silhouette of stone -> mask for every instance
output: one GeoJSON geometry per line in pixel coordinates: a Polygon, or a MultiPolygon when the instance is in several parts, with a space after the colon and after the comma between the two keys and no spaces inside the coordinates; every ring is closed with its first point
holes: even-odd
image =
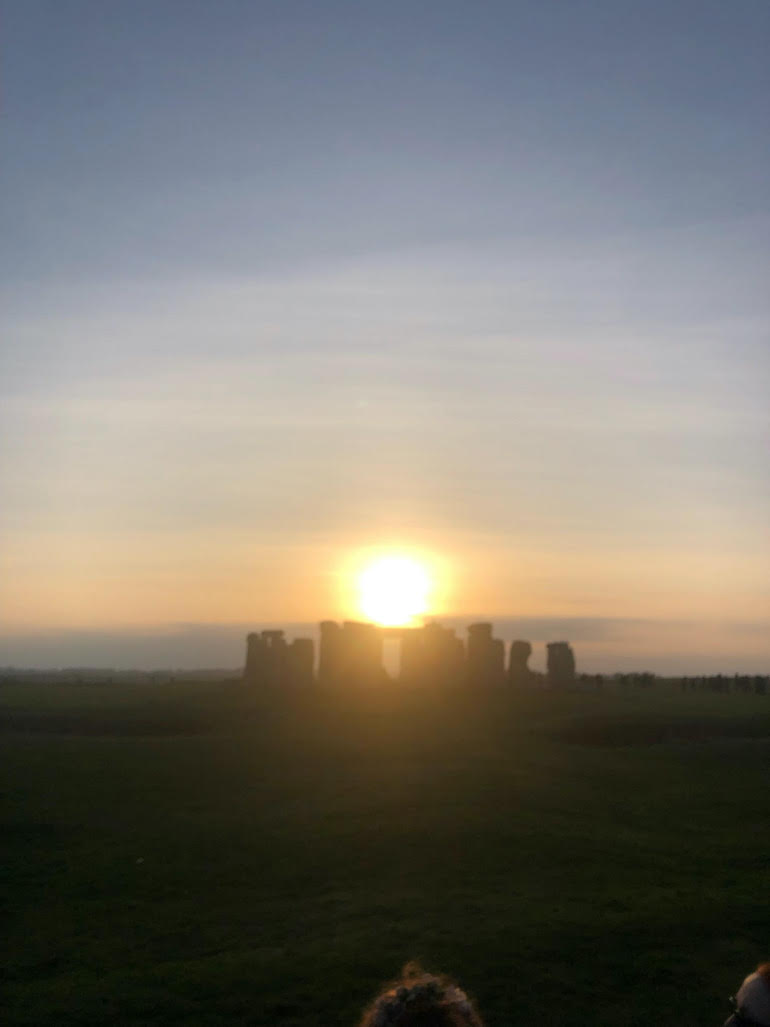
{"type": "Polygon", "coordinates": [[[287,653],[287,673],[288,681],[291,685],[306,686],[312,683],[314,675],[314,644],[312,639],[306,638],[297,638],[289,645],[287,653]]]}
{"type": "Polygon", "coordinates": [[[436,623],[432,622],[418,628],[399,629],[398,635],[401,639],[400,679],[405,683],[432,685],[457,683],[462,677],[464,666],[464,646],[452,629],[447,629],[436,623]]]}
{"type": "Polygon", "coordinates": [[[251,685],[261,687],[277,687],[285,684],[287,676],[287,656],[288,648],[282,630],[266,630],[259,633],[250,633],[247,637],[247,652],[244,673],[244,681],[251,685]]]}
{"type": "MultiPolygon", "coordinates": [[[[473,685],[498,685],[507,680],[516,685],[534,685],[543,681],[543,675],[530,669],[528,663],[532,649],[529,642],[518,640],[511,644],[507,672],[505,662],[505,647],[502,641],[493,637],[493,625],[486,621],[468,626],[467,648],[452,630],[432,621],[419,628],[384,628],[367,622],[345,621],[341,625],[334,621],[322,621],[320,627],[318,678],[324,684],[358,686],[368,683],[379,684],[389,679],[383,665],[383,644],[385,637],[401,640],[401,680],[411,683],[438,684],[467,681],[473,685]]],[[[269,688],[309,684],[314,678],[314,642],[308,638],[297,638],[288,645],[283,630],[274,629],[248,633],[243,680],[250,685],[269,688]]],[[[567,642],[548,643],[548,683],[555,688],[572,687],[576,681],[574,653],[567,642]]],[[[767,690],[768,678],[747,678],[746,689],[767,690]]],[[[646,685],[655,675],[618,675],[621,680],[639,678],[646,685]]],[[[727,680],[717,676],[719,683],[727,680]]]]}
{"type": "Polygon", "coordinates": [[[342,630],[336,622],[327,620],[320,623],[319,674],[319,681],[323,684],[333,684],[339,681],[341,669],[342,630]]]}
{"type": "Polygon", "coordinates": [[[283,630],[266,630],[260,634],[263,642],[264,677],[265,683],[270,686],[279,686],[285,683],[287,664],[287,647],[283,630]]]}
{"type": "Polygon", "coordinates": [[[361,683],[370,683],[381,680],[384,676],[382,657],[383,653],[383,639],[382,630],[377,626],[366,622],[344,621],[342,628],[342,664],[341,671],[343,682],[355,685],[361,683]]]}
{"type": "Polygon", "coordinates": [[[346,621],[341,626],[332,621],[323,621],[320,626],[319,680],[324,684],[353,686],[364,683],[382,680],[385,676],[382,659],[383,635],[382,629],[375,625],[364,622],[346,621]]]}
{"type": "Polygon", "coordinates": [[[505,672],[505,646],[502,640],[493,638],[491,641],[490,658],[490,676],[493,682],[497,684],[504,682],[505,672]]]}
{"type": "Polygon", "coordinates": [[[575,661],[573,652],[569,643],[564,642],[547,643],[547,673],[549,685],[553,688],[573,687],[575,680],[575,661]]]}
{"type": "Polygon", "coordinates": [[[247,635],[247,647],[246,658],[243,676],[244,682],[250,685],[254,685],[258,683],[261,675],[262,661],[262,641],[258,633],[252,632],[247,635]]]}
{"type": "Polygon", "coordinates": [[[468,629],[468,638],[466,660],[468,678],[471,684],[500,684],[504,678],[504,668],[505,654],[503,642],[493,638],[492,633],[493,628],[491,623],[482,622],[470,625],[468,629]]]}
{"type": "Polygon", "coordinates": [[[515,687],[525,687],[532,684],[532,672],[527,664],[532,652],[532,646],[528,641],[516,640],[511,643],[509,658],[508,676],[511,684],[515,687]]]}

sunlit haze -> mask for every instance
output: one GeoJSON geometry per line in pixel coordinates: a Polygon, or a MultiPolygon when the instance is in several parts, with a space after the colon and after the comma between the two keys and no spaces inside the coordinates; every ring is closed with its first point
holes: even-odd
{"type": "Polygon", "coordinates": [[[429,607],[431,584],[428,571],[414,559],[398,554],[382,555],[365,566],[359,575],[358,584],[360,610],[364,617],[373,622],[385,626],[407,626],[417,624],[419,616],[430,612],[429,607]]]}
{"type": "Polygon", "coordinates": [[[0,291],[0,665],[239,666],[245,631],[273,625],[304,631],[324,618],[370,618],[380,623],[495,621],[503,638],[531,638],[539,666],[544,641],[569,638],[581,668],[761,672],[770,668],[769,217],[767,186],[770,4],[757,0],[438,3],[148,2],[9,2],[2,13],[3,220],[0,291]],[[417,561],[370,566],[356,586],[362,551],[417,561]]]}

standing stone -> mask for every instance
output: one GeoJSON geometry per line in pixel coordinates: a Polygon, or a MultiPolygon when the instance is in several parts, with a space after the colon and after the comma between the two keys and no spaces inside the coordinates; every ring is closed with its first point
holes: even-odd
{"type": "Polygon", "coordinates": [[[469,625],[468,632],[467,655],[466,659],[468,679],[471,684],[494,685],[501,683],[504,677],[504,646],[502,641],[493,638],[492,633],[493,628],[491,623],[483,622],[469,625]]]}
{"type": "Polygon", "coordinates": [[[401,635],[401,666],[400,677],[403,682],[419,686],[441,685],[460,682],[463,673],[464,653],[462,643],[456,636],[455,632],[433,621],[419,628],[403,629],[401,635]]]}
{"type": "Polygon", "coordinates": [[[262,675],[263,660],[262,659],[262,641],[258,633],[252,632],[247,635],[247,643],[246,658],[243,676],[244,682],[249,685],[255,685],[260,682],[262,675]]]}
{"type": "Polygon", "coordinates": [[[569,643],[564,642],[547,643],[547,673],[549,685],[553,688],[573,687],[575,680],[575,661],[573,652],[569,643]]]}
{"type": "Polygon", "coordinates": [[[377,625],[364,622],[344,621],[342,630],[341,669],[343,681],[352,685],[368,684],[382,681],[385,675],[383,663],[383,632],[377,625]]]}
{"type": "Polygon", "coordinates": [[[287,653],[287,662],[288,680],[290,684],[303,687],[312,684],[314,673],[314,644],[312,639],[306,638],[297,638],[289,645],[287,653]]]}
{"type": "Polygon", "coordinates": [[[513,687],[526,687],[532,683],[532,672],[527,664],[532,652],[532,646],[528,641],[516,640],[511,643],[509,657],[508,678],[513,687]]]}
{"type": "Polygon", "coordinates": [[[342,636],[341,628],[336,622],[327,620],[320,623],[319,676],[320,684],[328,685],[338,683],[341,671],[341,658],[342,636]]]}

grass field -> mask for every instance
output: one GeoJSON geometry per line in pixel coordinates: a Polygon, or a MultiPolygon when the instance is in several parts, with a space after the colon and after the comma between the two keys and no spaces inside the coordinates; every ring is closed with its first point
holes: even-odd
{"type": "Polygon", "coordinates": [[[379,983],[412,957],[456,976],[475,995],[489,1026],[523,1023],[575,1025],[720,1025],[729,1011],[725,999],[760,959],[770,957],[770,696],[677,693],[662,686],[623,694],[536,694],[433,697],[394,693],[348,698],[314,695],[280,707],[244,694],[239,685],[76,686],[27,684],[0,686],[3,879],[2,1020],[9,1025],[180,1024],[351,1025],[379,983]]]}

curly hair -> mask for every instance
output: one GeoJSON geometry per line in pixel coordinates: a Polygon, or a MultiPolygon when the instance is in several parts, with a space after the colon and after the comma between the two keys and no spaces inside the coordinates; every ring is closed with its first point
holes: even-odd
{"type": "Polygon", "coordinates": [[[400,977],[386,985],[364,1012],[358,1027],[483,1027],[483,1023],[472,1000],[456,983],[444,975],[433,975],[425,972],[417,962],[410,962],[403,968],[400,977]]]}

